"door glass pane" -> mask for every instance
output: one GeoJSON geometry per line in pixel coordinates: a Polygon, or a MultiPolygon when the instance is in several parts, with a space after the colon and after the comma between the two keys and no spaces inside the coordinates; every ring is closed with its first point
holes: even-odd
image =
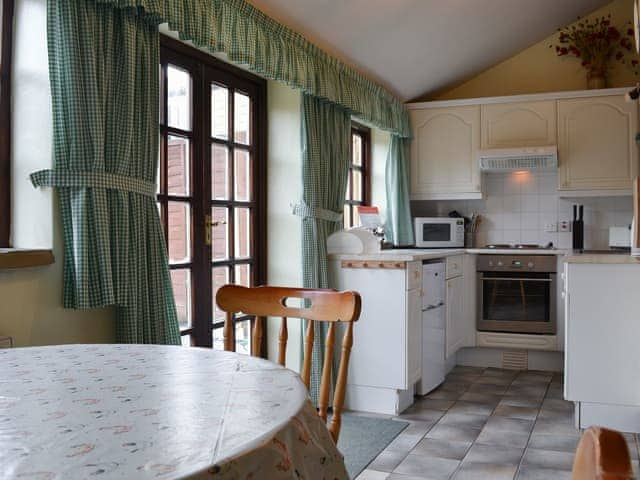
{"type": "Polygon", "coordinates": [[[212,335],[212,339],[213,349],[218,350],[224,350],[224,346],[223,329],[224,328],[221,327],[213,329],[212,335]]]}
{"type": "Polygon", "coordinates": [[[213,318],[214,323],[223,322],[225,318],[224,312],[217,307],[215,299],[218,289],[223,286],[229,283],[229,270],[227,266],[223,267],[216,267],[212,269],[212,291],[214,319],[213,318]]]}
{"type": "Polygon", "coordinates": [[[192,340],[191,335],[182,335],[181,338],[181,345],[184,346],[192,346],[192,340]]]}
{"type": "Polygon", "coordinates": [[[362,201],[363,197],[362,186],[362,173],[358,170],[353,169],[352,172],[352,185],[353,193],[352,199],[355,201],[362,201]]]}
{"type": "Polygon", "coordinates": [[[352,174],[352,170],[350,169],[348,173],[347,185],[345,198],[348,200],[351,200],[351,192],[352,174]]]}
{"type": "Polygon", "coordinates": [[[251,351],[251,320],[244,320],[236,323],[235,328],[235,342],[236,352],[243,354],[250,355],[251,351]]]}
{"type": "Polygon", "coordinates": [[[235,191],[234,189],[235,200],[240,201],[251,201],[251,178],[250,155],[248,151],[236,149],[234,153],[235,159],[235,191]]]}
{"type": "Polygon", "coordinates": [[[182,263],[190,261],[190,208],[188,203],[170,201],[168,204],[168,247],[170,263],[182,263]]]}
{"type": "Polygon", "coordinates": [[[189,183],[190,147],[188,139],[175,136],[169,136],[167,148],[167,183],[168,193],[174,195],[189,195],[189,183]]]}
{"type": "Polygon", "coordinates": [[[212,248],[212,258],[214,261],[219,260],[225,260],[229,258],[229,234],[228,213],[228,209],[224,207],[212,207],[212,223],[215,224],[211,226],[212,248]]]}
{"type": "Polygon", "coordinates": [[[356,227],[359,226],[360,226],[360,220],[357,206],[352,206],[352,218],[353,216],[352,222],[352,226],[356,227]]]}
{"type": "Polygon", "coordinates": [[[228,130],[229,114],[228,116],[229,94],[228,89],[220,85],[212,84],[211,87],[211,122],[212,128],[211,135],[216,138],[227,139],[229,138],[228,130]]]}
{"type": "Polygon", "coordinates": [[[350,214],[351,208],[350,204],[345,204],[343,208],[343,221],[344,227],[345,229],[351,227],[351,221],[350,214]]]}
{"type": "Polygon", "coordinates": [[[168,126],[185,130],[191,130],[191,78],[187,71],[173,65],[169,65],[167,69],[167,85],[168,101],[167,105],[168,111],[168,126]]]}
{"type": "Polygon", "coordinates": [[[251,268],[249,264],[241,264],[235,266],[235,279],[234,283],[238,285],[249,287],[251,286],[251,272],[250,268],[251,268]]]}
{"type": "Polygon", "coordinates": [[[190,271],[186,269],[177,269],[170,271],[171,282],[172,284],[178,319],[179,325],[181,329],[185,329],[190,328],[192,324],[191,305],[191,288],[190,271]]]}
{"type": "Polygon", "coordinates": [[[230,198],[229,189],[229,183],[230,179],[229,170],[229,152],[226,146],[216,144],[212,144],[211,150],[212,160],[212,164],[211,168],[212,174],[212,198],[216,200],[225,200],[230,198]]]}
{"type": "Polygon", "coordinates": [[[356,134],[352,135],[352,160],[355,165],[362,166],[362,137],[356,134]]]}
{"type": "Polygon", "coordinates": [[[234,238],[235,258],[245,258],[251,256],[250,245],[250,240],[251,236],[250,227],[250,210],[247,208],[235,208],[234,229],[234,238]]]}
{"type": "Polygon", "coordinates": [[[234,141],[237,143],[246,144],[246,145],[250,144],[250,115],[251,111],[250,104],[250,98],[246,95],[235,91],[234,96],[234,141]]]}

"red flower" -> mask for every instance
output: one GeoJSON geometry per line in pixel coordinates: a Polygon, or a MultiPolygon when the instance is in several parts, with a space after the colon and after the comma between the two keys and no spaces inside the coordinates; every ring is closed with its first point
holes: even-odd
{"type": "Polygon", "coordinates": [[[616,57],[615,55],[616,60],[621,60],[623,57],[624,56],[622,52],[617,52],[616,57]]]}
{"type": "Polygon", "coordinates": [[[627,34],[630,36],[634,36],[634,30],[631,28],[630,27],[627,31],[627,34]]]}
{"type": "Polygon", "coordinates": [[[631,61],[631,64],[634,66],[638,65],[639,61],[635,59],[631,61]]]}

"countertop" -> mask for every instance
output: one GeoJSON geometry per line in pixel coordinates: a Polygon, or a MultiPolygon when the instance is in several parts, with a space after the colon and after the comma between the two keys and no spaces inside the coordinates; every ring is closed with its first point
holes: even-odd
{"type": "Polygon", "coordinates": [[[570,252],[570,250],[554,249],[524,249],[520,250],[508,249],[503,250],[499,249],[474,248],[469,249],[460,248],[458,249],[395,249],[383,250],[379,252],[363,254],[328,254],[330,260],[383,261],[416,261],[436,259],[468,253],[473,254],[501,254],[524,255],[564,255],[570,252]]]}
{"type": "Polygon", "coordinates": [[[436,259],[457,255],[462,255],[466,253],[466,249],[397,249],[381,250],[380,252],[361,254],[329,254],[328,257],[331,260],[347,260],[370,261],[412,261],[436,259]]]}
{"type": "Polygon", "coordinates": [[[587,252],[582,253],[580,252],[570,252],[565,259],[565,263],[580,264],[640,264],[640,257],[633,257],[627,252],[587,252]]]}
{"type": "Polygon", "coordinates": [[[477,248],[466,249],[466,252],[472,254],[501,254],[520,255],[518,254],[527,255],[553,255],[562,256],[571,252],[571,250],[551,248],[553,249],[499,249],[477,248]]]}

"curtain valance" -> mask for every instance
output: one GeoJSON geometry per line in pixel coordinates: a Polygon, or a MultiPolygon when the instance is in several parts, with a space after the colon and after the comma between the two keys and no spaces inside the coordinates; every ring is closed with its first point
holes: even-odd
{"type": "Polygon", "coordinates": [[[385,89],[337,59],[332,57],[297,33],[267,16],[244,0],[92,0],[98,3],[110,4],[117,8],[133,9],[147,21],[155,24],[168,23],[171,29],[178,31],[181,39],[193,41],[196,45],[214,52],[225,53],[232,62],[248,65],[251,70],[267,78],[279,81],[304,92],[328,100],[345,108],[352,114],[384,130],[403,138],[411,137],[408,113],[404,104],[385,89]]]}

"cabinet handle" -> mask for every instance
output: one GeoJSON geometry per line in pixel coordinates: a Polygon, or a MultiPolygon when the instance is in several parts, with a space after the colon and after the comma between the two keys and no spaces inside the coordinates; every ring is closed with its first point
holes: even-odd
{"type": "Polygon", "coordinates": [[[363,268],[368,268],[369,266],[367,262],[363,262],[363,265],[362,263],[363,268]]]}
{"type": "Polygon", "coordinates": [[[383,262],[381,262],[378,264],[379,268],[385,268],[385,263],[383,262]]]}

